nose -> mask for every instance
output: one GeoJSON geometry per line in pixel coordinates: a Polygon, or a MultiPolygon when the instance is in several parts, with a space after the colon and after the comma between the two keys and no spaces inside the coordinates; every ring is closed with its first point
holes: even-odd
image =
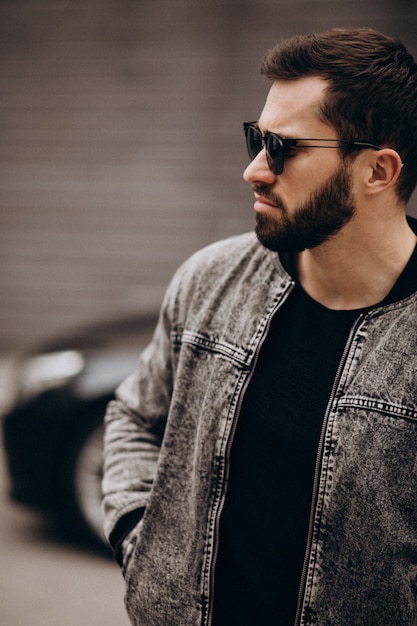
{"type": "Polygon", "coordinates": [[[258,154],[249,164],[243,172],[243,177],[246,182],[252,184],[261,182],[270,185],[275,182],[276,176],[269,168],[267,161],[265,148],[258,153],[258,154]]]}

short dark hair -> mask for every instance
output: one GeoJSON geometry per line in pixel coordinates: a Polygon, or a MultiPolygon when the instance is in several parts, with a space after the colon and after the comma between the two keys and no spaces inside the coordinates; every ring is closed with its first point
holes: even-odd
{"type": "Polygon", "coordinates": [[[366,141],[395,149],[400,155],[405,165],[396,186],[397,195],[402,201],[407,202],[417,184],[417,66],[413,58],[400,41],[368,28],[336,28],[323,33],[296,36],[280,43],[266,53],[261,65],[261,73],[272,80],[291,80],[308,76],[319,76],[330,82],[322,108],[322,117],[336,129],[341,139],[366,141]]]}

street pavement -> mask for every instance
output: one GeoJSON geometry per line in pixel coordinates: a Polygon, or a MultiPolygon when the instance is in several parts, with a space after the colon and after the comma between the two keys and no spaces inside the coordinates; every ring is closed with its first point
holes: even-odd
{"type": "Polygon", "coordinates": [[[124,585],[118,566],[108,557],[94,552],[85,547],[72,545],[44,518],[22,506],[10,502],[7,493],[7,478],[4,461],[3,447],[0,446],[0,549],[1,558],[0,579],[0,626],[128,626],[129,622],[123,605],[124,585]]]}

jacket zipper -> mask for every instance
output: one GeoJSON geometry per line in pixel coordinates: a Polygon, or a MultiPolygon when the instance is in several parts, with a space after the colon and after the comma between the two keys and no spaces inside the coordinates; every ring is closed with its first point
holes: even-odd
{"type": "Polygon", "coordinates": [[[230,454],[245,394],[255,371],[261,349],[269,331],[272,320],[276,313],[284,304],[293,289],[295,283],[292,281],[282,295],[282,297],[272,311],[270,315],[263,334],[256,349],[252,366],[240,393],[231,429],[227,443],[225,454],[225,472],[220,503],[216,514],[213,545],[213,550],[210,568],[209,594],[206,625],[211,626],[214,602],[214,575],[218,552],[219,544],[219,528],[221,515],[226,497],[230,465],[230,454]]]}
{"type": "Polygon", "coordinates": [[[309,522],[306,547],[299,589],[296,615],[295,622],[295,626],[300,626],[302,608],[305,590],[310,553],[312,545],[314,520],[318,496],[322,457],[323,457],[324,441],[330,412],[347,358],[349,352],[358,327],[364,318],[362,313],[357,319],[351,329],[339,363],[324,417],[320,435],[316,460],[309,522]]]}

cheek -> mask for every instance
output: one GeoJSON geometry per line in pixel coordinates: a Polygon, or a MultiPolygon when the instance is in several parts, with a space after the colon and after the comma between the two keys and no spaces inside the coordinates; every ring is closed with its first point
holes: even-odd
{"type": "Polygon", "coordinates": [[[331,150],[317,150],[317,154],[299,155],[288,161],[284,166],[284,170],[283,175],[279,176],[275,188],[275,193],[281,196],[289,208],[302,206],[309,201],[313,194],[320,190],[340,169],[341,161],[339,157],[334,154],[323,155],[324,151],[330,154],[331,150]]]}
{"type": "Polygon", "coordinates": [[[311,172],[302,173],[294,169],[294,171],[284,171],[284,174],[279,177],[273,191],[285,204],[290,213],[294,210],[308,202],[311,196],[317,188],[317,181],[311,176],[311,172]]]}

